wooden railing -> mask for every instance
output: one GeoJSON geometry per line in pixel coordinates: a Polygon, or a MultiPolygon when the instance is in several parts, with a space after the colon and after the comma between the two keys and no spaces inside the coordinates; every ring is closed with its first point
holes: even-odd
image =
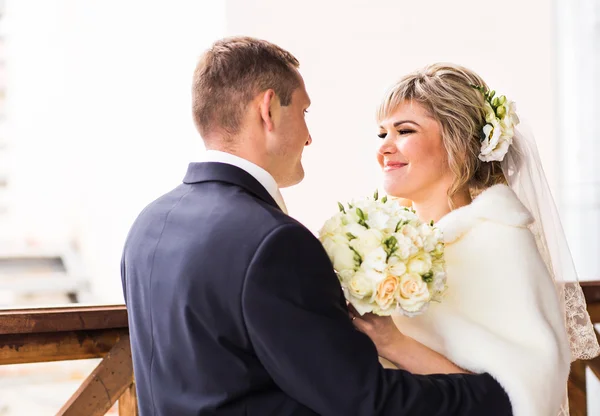
{"type": "MultiPolygon", "coordinates": [[[[590,368],[594,375],[600,380],[600,356],[588,361],[577,361],[572,364],[568,387],[570,408],[570,416],[587,416],[586,372],[586,368],[590,368]]],[[[600,281],[582,282],[581,285],[585,295],[588,310],[591,320],[595,324],[600,324],[600,281]]],[[[599,336],[597,330],[595,335],[599,336]]]]}
{"type": "Polygon", "coordinates": [[[118,400],[119,414],[123,416],[138,415],[128,331],[127,314],[125,306],[98,306],[96,307],[74,307],[12,310],[0,311],[0,365],[85,359],[102,358],[99,364],[57,414],[61,416],[103,416],[118,400]]]}
{"type": "MultiPolygon", "coordinates": [[[[0,365],[11,364],[102,358],[99,364],[57,414],[61,416],[102,416],[118,401],[120,416],[137,416],[138,412],[128,332],[127,314],[125,306],[98,306],[94,307],[74,307],[12,310],[0,311],[0,365]]],[[[591,360],[573,362],[569,385],[569,395],[571,416],[586,416],[586,368],[590,368],[600,380],[600,357],[591,360]]],[[[594,323],[600,323],[600,282],[582,282],[590,316],[594,323]]]]}

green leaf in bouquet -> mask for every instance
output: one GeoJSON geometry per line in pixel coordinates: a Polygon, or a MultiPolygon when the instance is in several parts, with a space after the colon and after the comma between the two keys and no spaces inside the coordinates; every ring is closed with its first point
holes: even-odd
{"type": "Polygon", "coordinates": [[[398,246],[397,244],[398,242],[395,236],[391,236],[384,240],[385,249],[384,247],[384,249],[387,255],[386,258],[386,262],[389,261],[390,257],[398,250],[398,246]]]}
{"type": "Polygon", "coordinates": [[[389,248],[394,247],[398,242],[396,237],[395,236],[391,236],[384,240],[384,242],[385,246],[389,248]]]}
{"type": "Polygon", "coordinates": [[[349,209],[353,209],[354,208],[353,204],[349,203],[348,204],[349,209]]]}
{"type": "Polygon", "coordinates": [[[359,217],[358,224],[359,224],[367,229],[369,229],[370,228],[366,222],[367,218],[367,216],[361,209],[357,207],[356,210],[357,216],[359,217]]]}
{"type": "Polygon", "coordinates": [[[346,213],[344,206],[339,202],[338,201],[338,206],[341,213],[342,211],[345,215],[346,213]]]}
{"type": "Polygon", "coordinates": [[[400,229],[402,227],[407,224],[408,224],[408,221],[406,220],[400,220],[397,224],[394,232],[397,233],[400,229]]]}
{"type": "Polygon", "coordinates": [[[350,250],[353,251],[354,255],[354,259],[358,266],[359,266],[359,268],[363,261],[362,256],[351,246],[349,246],[350,250]]]}
{"type": "Polygon", "coordinates": [[[363,220],[367,219],[366,218],[364,213],[360,208],[356,208],[356,212],[359,218],[363,220]]]}
{"type": "Polygon", "coordinates": [[[351,233],[349,232],[347,233],[346,234],[346,235],[349,239],[350,240],[356,239],[357,237],[351,233]]]}
{"type": "Polygon", "coordinates": [[[428,273],[422,275],[422,278],[424,282],[429,283],[433,282],[433,274],[432,272],[428,272],[428,273]]]}
{"type": "Polygon", "coordinates": [[[376,190],[373,197],[374,197],[374,200],[377,201],[379,197],[378,190],[376,190]]]}
{"type": "Polygon", "coordinates": [[[432,227],[434,226],[434,220],[431,220],[429,225],[432,227]]]}
{"type": "Polygon", "coordinates": [[[387,203],[388,199],[387,195],[383,197],[381,201],[383,202],[381,203],[385,203],[383,204],[387,203]]]}

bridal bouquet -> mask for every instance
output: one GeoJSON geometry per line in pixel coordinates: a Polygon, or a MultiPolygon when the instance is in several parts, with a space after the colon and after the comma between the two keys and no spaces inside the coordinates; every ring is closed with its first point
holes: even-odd
{"type": "Polygon", "coordinates": [[[440,301],[446,287],[446,279],[443,256],[444,248],[441,233],[434,225],[421,222],[411,208],[404,207],[386,197],[379,199],[376,191],[374,198],[367,198],[356,201],[345,206],[338,202],[340,212],[328,220],[320,231],[319,238],[332,262],[347,299],[361,315],[370,312],[380,315],[390,315],[396,312],[408,316],[414,316],[423,313],[431,301],[440,301]]]}

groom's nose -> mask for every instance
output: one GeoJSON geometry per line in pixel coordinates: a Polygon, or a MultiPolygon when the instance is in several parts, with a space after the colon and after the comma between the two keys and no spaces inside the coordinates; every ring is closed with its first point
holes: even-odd
{"type": "Polygon", "coordinates": [[[305,144],[305,146],[307,146],[311,144],[312,142],[312,138],[310,134],[309,133],[308,139],[305,144]]]}

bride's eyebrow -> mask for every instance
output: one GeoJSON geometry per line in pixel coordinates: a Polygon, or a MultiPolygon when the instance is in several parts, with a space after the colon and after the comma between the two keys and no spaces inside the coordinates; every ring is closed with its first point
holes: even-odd
{"type": "Polygon", "coordinates": [[[403,124],[412,124],[418,127],[422,127],[416,122],[411,120],[399,120],[401,121],[394,122],[393,126],[396,127],[397,127],[403,124]]]}
{"type": "MultiPolygon", "coordinates": [[[[411,120],[401,120],[393,123],[393,127],[396,128],[401,125],[404,124],[412,124],[418,127],[422,127],[416,122],[411,120]]],[[[379,128],[382,130],[386,130],[386,127],[380,125],[379,128]]]]}

